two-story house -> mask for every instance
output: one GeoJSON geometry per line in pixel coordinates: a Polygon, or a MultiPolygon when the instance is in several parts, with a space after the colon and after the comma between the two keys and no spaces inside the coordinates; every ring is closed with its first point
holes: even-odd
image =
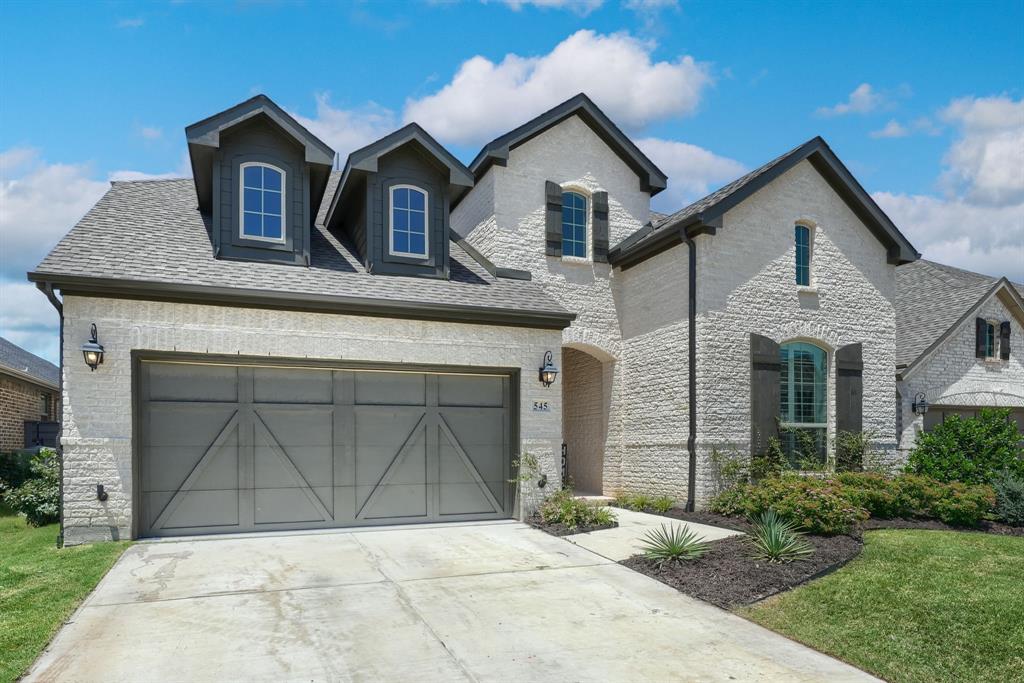
{"type": "Polygon", "coordinates": [[[827,459],[838,430],[871,430],[883,450],[897,457],[894,398],[896,265],[916,261],[918,254],[820,138],[815,138],[669,217],[650,212],[651,197],[666,188],[667,178],[587,97],[579,95],[487,144],[467,167],[414,123],[350,154],[342,170],[332,170],[333,151],[263,95],[186,128],[193,178],[117,183],[29,276],[50,297],[63,319],[63,526],[67,544],[96,539],[510,517],[526,514],[540,495],[559,485],[563,462],[578,491],[600,494],[634,490],[665,493],[694,508],[708,498],[711,454],[718,449],[757,453],[776,435],[790,452],[811,443],[813,458],[827,459]],[[535,458],[539,468],[521,485],[517,463],[535,458]]]}

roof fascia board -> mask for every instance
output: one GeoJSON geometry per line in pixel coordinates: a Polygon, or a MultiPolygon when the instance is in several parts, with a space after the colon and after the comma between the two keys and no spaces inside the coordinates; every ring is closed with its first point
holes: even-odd
{"type": "Polygon", "coordinates": [[[0,374],[6,374],[15,378],[45,389],[55,391],[59,390],[58,385],[50,383],[35,376],[6,365],[0,365],[0,374]]]}
{"type": "Polygon", "coordinates": [[[425,303],[356,297],[296,293],[147,281],[120,280],[30,272],[28,276],[31,281],[48,283],[61,291],[62,295],[87,295],[148,300],[160,300],[215,305],[224,305],[387,317],[555,329],[565,329],[576,317],[574,313],[522,310],[505,310],[431,302],[425,303]]]}
{"type": "MultiPolygon", "coordinates": [[[[932,357],[951,335],[980,310],[993,296],[1002,291],[1007,292],[1017,304],[1019,309],[1024,310],[1024,302],[1006,277],[1002,277],[970,308],[938,338],[931,344],[913,361],[898,373],[898,377],[902,380],[908,379],[918,368],[923,366],[928,359],[932,357]]],[[[1017,314],[1024,318],[1024,312],[1017,314]]]]}

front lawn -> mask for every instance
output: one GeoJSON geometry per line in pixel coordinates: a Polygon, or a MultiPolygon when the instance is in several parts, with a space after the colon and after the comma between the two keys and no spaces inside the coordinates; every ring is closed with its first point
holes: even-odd
{"type": "Polygon", "coordinates": [[[0,515],[0,682],[13,681],[23,673],[81,601],[95,586],[123,551],[127,543],[106,543],[62,549],[54,547],[59,528],[56,524],[38,528],[29,527],[21,517],[0,515]]]}
{"type": "Polygon", "coordinates": [[[910,530],[868,531],[862,555],[835,573],[741,611],[746,616],[763,625],[862,668],[893,683],[949,681],[1024,681],[1024,539],[978,533],[910,530]]]}

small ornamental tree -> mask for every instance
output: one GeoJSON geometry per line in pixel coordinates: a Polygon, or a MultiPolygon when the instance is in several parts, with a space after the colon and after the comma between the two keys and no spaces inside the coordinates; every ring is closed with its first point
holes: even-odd
{"type": "Polygon", "coordinates": [[[1009,409],[982,409],[976,418],[948,417],[932,431],[921,434],[909,458],[907,470],[945,482],[958,481],[966,483],[991,484],[999,474],[1005,471],[1024,479],[1024,450],[1021,445],[1022,436],[1014,421],[1009,418],[1009,409]]]}

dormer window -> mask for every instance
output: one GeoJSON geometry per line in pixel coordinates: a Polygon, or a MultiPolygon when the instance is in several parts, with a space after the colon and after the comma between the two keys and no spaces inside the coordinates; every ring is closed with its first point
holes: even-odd
{"type": "Polygon", "coordinates": [[[582,194],[570,191],[562,193],[562,257],[587,258],[587,199],[582,194]]]}
{"type": "Polygon", "coordinates": [[[285,172],[274,166],[262,163],[243,163],[241,167],[241,218],[240,222],[242,238],[284,243],[286,226],[283,208],[285,204],[285,172]]]}
{"type": "Polygon", "coordinates": [[[428,241],[426,235],[428,198],[425,190],[411,185],[393,185],[390,190],[390,242],[389,251],[390,255],[418,258],[428,258],[428,241]]]}

